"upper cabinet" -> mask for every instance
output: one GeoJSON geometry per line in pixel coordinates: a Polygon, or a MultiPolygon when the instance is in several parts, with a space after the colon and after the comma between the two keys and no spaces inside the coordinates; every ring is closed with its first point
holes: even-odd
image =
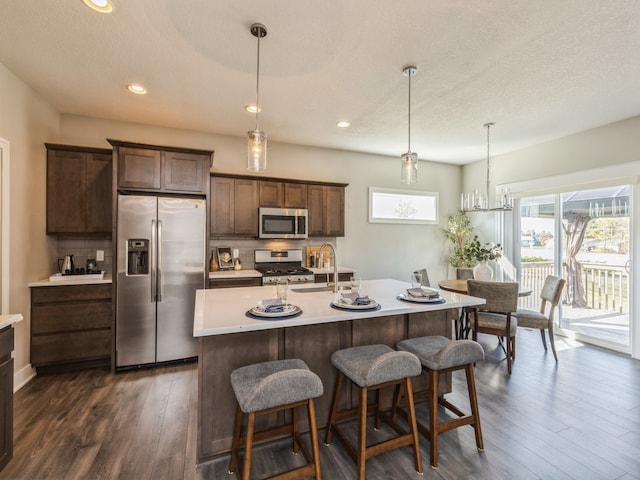
{"type": "Polygon", "coordinates": [[[258,181],[246,178],[237,178],[212,176],[211,180],[210,209],[210,223],[211,235],[229,235],[258,237],[258,200],[259,194],[258,181]]]}
{"type": "Polygon", "coordinates": [[[258,212],[260,207],[283,208],[308,208],[308,236],[344,236],[344,218],[345,188],[348,184],[309,182],[298,180],[292,180],[223,174],[211,174],[210,211],[210,233],[214,236],[246,236],[257,237],[259,228],[258,212]]]}
{"type": "Polygon", "coordinates": [[[307,208],[308,203],[307,198],[307,184],[290,182],[265,180],[259,181],[259,207],[290,208],[307,208]]]}
{"type": "Polygon", "coordinates": [[[345,232],[344,222],[345,186],[325,185],[308,185],[308,232],[309,236],[333,236],[337,237],[344,236],[345,232]]]}
{"type": "Polygon", "coordinates": [[[47,234],[111,234],[112,226],[112,151],[108,149],[54,144],[47,143],[47,211],[47,234]]]}
{"type": "Polygon", "coordinates": [[[212,163],[213,151],[188,149],[140,144],[107,139],[114,147],[114,158],[116,162],[117,176],[117,186],[119,190],[128,191],[146,191],[168,193],[180,193],[206,195],[209,184],[209,173],[212,163]]]}

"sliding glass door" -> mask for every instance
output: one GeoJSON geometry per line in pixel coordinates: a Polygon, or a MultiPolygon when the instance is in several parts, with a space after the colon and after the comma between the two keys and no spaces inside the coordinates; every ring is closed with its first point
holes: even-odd
{"type": "Polygon", "coordinates": [[[535,291],[528,301],[537,305],[540,288],[547,274],[562,275],[567,281],[559,317],[559,328],[575,334],[576,338],[623,351],[630,351],[630,308],[629,303],[631,230],[630,225],[630,186],[624,185],[611,187],[565,192],[552,195],[522,198],[520,203],[521,243],[521,282],[535,291]]]}

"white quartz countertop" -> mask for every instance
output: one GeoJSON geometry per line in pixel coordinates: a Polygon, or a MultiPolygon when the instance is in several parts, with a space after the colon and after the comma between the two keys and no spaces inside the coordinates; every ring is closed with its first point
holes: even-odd
{"type": "Polygon", "coordinates": [[[298,285],[288,288],[287,302],[297,306],[302,310],[302,314],[296,317],[281,319],[257,319],[246,316],[246,312],[264,299],[275,298],[275,286],[269,286],[198,290],[196,292],[194,319],[194,336],[196,337],[326,323],[417,312],[430,311],[485,304],[484,299],[439,290],[446,302],[438,304],[414,303],[398,300],[396,296],[411,287],[409,283],[391,279],[362,281],[361,295],[366,295],[380,304],[380,310],[372,310],[348,311],[335,309],[330,305],[334,298],[334,291],[316,291],[312,293],[303,293],[294,291],[300,289],[317,289],[325,284],[314,284],[298,285]]]}
{"type": "Polygon", "coordinates": [[[112,284],[112,278],[111,274],[105,274],[103,278],[83,279],[78,277],[74,275],[70,275],[63,280],[57,281],[52,281],[48,278],[33,282],[28,284],[29,287],[38,287],[49,286],[53,287],[60,286],[81,285],[96,284],[112,284]]]}
{"type": "Polygon", "coordinates": [[[0,315],[0,330],[19,322],[23,320],[23,318],[22,314],[6,314],[4,315],[0,315]]]}
{"type": "Polygon", "coordinates": [[[227,279],[232,278],[255,277],[260,277],[263,275],[256,270],[250,269],[245,270],[230,270],[210,272],[208,278],[211,279],[227,279]]]}

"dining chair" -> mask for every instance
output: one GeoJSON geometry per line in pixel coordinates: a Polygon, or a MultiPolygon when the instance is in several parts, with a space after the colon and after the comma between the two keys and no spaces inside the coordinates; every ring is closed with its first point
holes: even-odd
{"type": "Polygon", "coordinates": [[[565,279],[551,275],[547,275],[540,294],[541,302],[539,311],[524,309],[518,309],[514,314],[520,327],[536,329],[540,329],[541,338],[544,349],[547,351],[547,345],[545,337],[545,330],[548,330],[549,340],[556,363],[558,359],[554,342],[554,312],[560,300],[562,292],[566,282],[565,279]],[[547,303],[549,303],[549,312],[545,314],[547,303]]]}
{"type": "Polygon", "coordinates": [[[422,269],[416,270],[413,272],[421,274],[422,278],[422,286],[429,287],[431,287],[426,267],[422,269]]]}
{"type": "Polygon", "coordinates": [[[486,304],[474,307],[470,317],[473,334],[473,340],[477,341],[478,333],[497,335],[500,339],[506,338],[506,347],[500,343],[506,355],[508,372],[510,375],[512,370],[512,362],[515,358],[516,337],[518,322],[513,315],[517,309],[519,287],[517,282],[489,282],[470,279],[467,283],[469,295],[485,299],[486,304]]]}

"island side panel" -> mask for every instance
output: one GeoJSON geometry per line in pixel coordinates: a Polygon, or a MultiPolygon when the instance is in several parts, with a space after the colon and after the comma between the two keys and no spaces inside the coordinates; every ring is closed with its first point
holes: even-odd
{"type": "MultiPolygon", "coordinates": [[[[198,455],[197,462],[201,463],[212,458],[221,453],[230,452],[236,406],[236,401],[230,382],[230,373],[237,368],[248,365],[278,359],[281,330],[275,329],[261,331],[200,337],[198,371],[198,420],[199,424],[197,445],[198,455]]],[[[261,418],[255,427],[262,428],[266,422],[273,423],[276,415],[261,418]]]]}
{"type": "MultiPolygon", "coordinates": [[[[304,360],[310,369],[319,376],[322,381],[324,389],[324,394],[315,400],[316,408],[316,417],[318,429],[327,425],[334,386],[337,375],[335,368],[331,365],[331,353],[351,346],[351,322],[338,322],[324,324],[288,328],[284,329],[285,348],[284,352],[285,358],[298,358],[304,360]]],[[[300,431],[308,431],[308,423],[306,415],[300,414],[300,431]]],[[[349,405],[350,401],[343,400],[344,406],[349,405]]]]}

